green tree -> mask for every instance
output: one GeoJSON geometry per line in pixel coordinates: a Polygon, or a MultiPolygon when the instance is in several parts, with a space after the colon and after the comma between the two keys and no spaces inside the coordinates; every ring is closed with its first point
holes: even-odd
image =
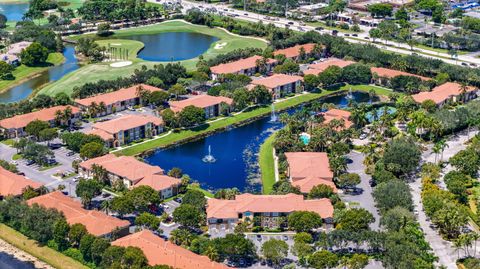
{"type": "Polygon", "coordinates": [[[339,259],[337,255],[328,251],[324,250],[322,250],[314,253],[309,257],[308,261],[310,266],[316,269],[321,269],[336,268],[339,262],[339,259]]]}
{"type": "Polygon", "coordinates": [[[173,168],[169,170],[168,175],[169,176],[176,178],[181,178],[183,176],[183,172],[181,168],[175,167],[173,167],[173,168]]]}
{"type": "Polygon", "coordinates": [[[80,157],[86,159],[84,158],[89,159],[101,156],[105,153],[104,144],[102,143],[94,142],[90,142],[88,143],[83,145],[80,150],[80,157]]]}
{"type": "Polygon", "coordinates": [[[123,268],[130,268],[134,269],[137,268],[139,269],[144,268],[148,265],[148,261],[143,252],[140,248],[136,247],[132,247],[130,246],[126,248],[121,260],[122,269],[123,268]]]}
{"type": "Polygon", "coordinates": [[[364,268],[368,265],[369,261],[369,257],[367,255],[363,254],[353,254],[348,260],[347,267],[350,269],[360,269],[364,268]]]}
{"type": "Polygon", "coordinates": [[[184,204],[188,204],[196,207],[200,210],[201,210],[205,209],[206,203],[207,202],[205,196],[202,191],[196,190],[188,190],[183,197],[182,202],[184,204]]]}
{"type": "Polygon", "coordinates": [[[183,85],[177,83],[177,84],[174,85],[167,91],[171,94],[175,96],[175,99],[178,99],[178,96],[181,95],[187,94],[187,91],[183,85]]]}
{"type": "Polygon", "coordinates": [[[104,254],[110,245],[110,244],[106,239],[102,238],[95,238],[90,249],[92,261],[97,265],[99,265],[102,260],[104,254]]]}
{"type": "Polygon", "coordinates": [[[328,67],[322,72],[318,75],[318,83],[324,87],[326,87],[341,82],[342,78],[342,68],[339,67],[334,65],[335,66],[330,66],[328,67]]]}
{"type": "Polygon", "coordinates": [[[310,191],[307,198],[312,199],[329,198],[333,196],[334,195],[334,191],[332,187],[324,184],[319,184],[321,185],[314,186],[310,191]]]}
{"type": "Polygon", "coordinates": [[[182,225],[189,227],[197,227],[201,224],[202,224],[204,220],[204,216],[203,212],[198,209],[198,207],[188,204],[182,204],[174,210],[173,215],[173,217],[174,221],[182,225]]]}
{"type": "Polygon", "coordinates": [[[80,241],[79,249],[82,254],[83,257],[86,261],[91,262],[93,261],[92,256],[92,248],[94,243],[96,239],[96,237],[90,234],[85,234],[80,241]]]}
{"type": "Polygon", "coordinates": [[[403,7],[402,7],[396,11],[395,14],[395,19],[399,21],[407,21],[409,18],[407,10],[403,7]]]}
{"type": "Polygon", "coordinates": [[[88,234],[86,227],[82,224],[78,223],[71,225],[69,232],[68,233],[68,238],[70,243],[72,247],[78,248],[78,247],[80,244],[81,240],[84,236],[88,234]]]}
{"type": "Polygon", "coordinates": [[[143,212],[147,212],[152,205],[158,205],[161,201],[159,193],[150,186],[138,186],[129,191],[125,195],[126,199],[130,200],[133,207],[135,211],[140,213],[143,212]]]}
{"type": "Polygon", "coordinates": [[[191,105],[186,107],[179,113],[178,114],[178,122],[180,126],[185,127],[189,127],[197,125],[203,123],[205,120],[205,113],[204,109],[191,105]]]}
{"type": "Polygon", "coordinates": [[[92,199],[97,196],[101,194],[102,187],[103,187],[101,183],[97,180],[93,179],[89,180],[81,178],[79,181],[76,188],[76,195],[81,198],[82,202],[82,204],[87,208],[90,204],[92,199]]]}
{"type": "Polygon", "coordinates": [[[155,216],[155,215],[145,212],[143,213],[141,213],[135,220],[135,224],[142,227],[152,230],[157,230],[159,227],[160,223],[160,219],[155,216]]]}
{"type": "Polygon", "coordinates": [[[409,187],[406,183],[400,180],[392,180],[378,184],[373,193],[373,196],[376,202],[377,207],[380,211],[385,212],[397,206],[400,206],[409,210],[413,210],[413,204],[411,195],[409,187]]]}
{"type": "Polygon", "coordinates": [[[360,184],[361,180],[359,175],[355,173],[345,173],[347,174],[342,174],[338,177],[336,182],[338,187],[341,188],[353,187],[359,184],[360,184]]]}
{"type": "Polygon", "coordinates": [[[345,82],[352,84],[369,84],[372,78],[372,74],[369,66],[361,64],[352,64],[347,66],[342,69],[342,77],[345,82]]]}
{"type": "Polygon", "coordinates": [[[369,225],[375,221],[374,217],[370,212],[365,209],[361,208],[353,208],[351,209],[347,209],[336,211],[334,217],[336,224],[337,229],[349,231],[353,232],[357,232],[363,230],[369,230],[369,225]]]}
{"type": "Polygon", "coordinates": [[[58,136],[57,129],[55,128],[46,128],[48,129],[44,129],[39,132],[39,139],[43,141],[50,141],[57,137],[58,136]]]}
{"type": "Polygon", "coordinates": [[[418,147],[412,139],[406,138],[396,138],[388,143],[383,156],[384,164],[386,169],[397,175],[403,175],[414,171],[417,167],[420,161],[421,153],[418,147]]]}
{"type": "Polygon", "coordinates": [[[59,251],[63,251],[67,249],[69,247],[68,236],[70,228],[70,227],[64,218],[63,218],[55,222],[53,229],[53,239],[57,245],[59,251]]]}
{"type": "Polygon", "coordinates": [[[50,128],[50,124],[47,122],[39,120],[34,120],[27,124],[25,128],[25,132],[30,135],[33,136],[37,139],[39,139],[40,135],[40,132],[46,129],[50,128]]]}
{"type": "Polygon", "coordinates": [[[368,5],[368,10],[372,15],[374,17],[383,17],[390,16],[392,15],[393,7],[391,4],[385,3],[374,3],[376,4],[372,4],[368,5]]]}
{"type": "Polygon", "coordinates": [[[397,231],[397,232],[401,229],[405,228],[408,224],[410,224],[414,222],[414,217],[412,213],[407,209],[403,207],[399,206],[397,206],[389,210],[382,216],[380,224],[390,231],[397,231]]]}
{"type": "MultiPolygon", "coordinates": [[[[13,78],[12,71],[14,70],[13,66],[9,64],[4,61],[0,61],[0,79],[4,79],[4,80],[13,78]]],[[[1,25],[1,13],[0,15],[0,27],[1,25]]]]}
{"type": "Polygon", "coordinates": [[[36,66],[43,65],[45,64],[48,57],[48,49],[36,42],[34,42],[20,53],[20,56],[22,64],[29,66],[36,66]]]}
{"type": "Polygon", "coordinates": [[[261,250],[264,257],[268,260],[272,261],[273,263],[278,265],[281,261],[283,259],[288,255],[288,251],[289,249],[288,244],[284,241],[275,239],[271,239],[263,243],[261,250]]]}
{"type": "Polygon", "coordinates": [[[460,151],[452,157],[449,159],[449,163],[453,166],[459,171],[464,174],[469,175],[472,177],[476,177],[477,174],[480,166],[480,158],[479,156],[474,150],[470,149],[466,149],[460,151]]]}
{"type": "Polygon", "coordinates": [[[298,211],[291,213],[288,217],[288,222],[289,228],[297,232],[308,232],[314,229],[321,227],[322,223],[322,218],[317,213],[308,211],[298,211]]]}

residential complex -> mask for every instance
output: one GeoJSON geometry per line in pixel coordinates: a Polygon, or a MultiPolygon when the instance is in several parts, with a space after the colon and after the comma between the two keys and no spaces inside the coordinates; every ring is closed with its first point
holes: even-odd
{"type": "MultiPolygon", "coordinates": [[[[211,67],[211,75],[213,80],[219,79],[222,75],[229,74],[243,74],[251,76],[259,72],[259,63],[264,60],[262,56],[255,55],[251,57],[227,63],[221,64],[211,67]]],[[[266,59],[265,66],[266,72],[271,71],[276,63],[277,65],[277,60],[271,59],[266,59]]]]}
{"type": "Polygon", "coordinates": [[[320,185],[326,185],[331,187],[336,193],[337,189],[333,181],[333,173],[331,170],[327,153],[323,152],[286,152],[285,154],[288,165],[287,174],[288,179],[291,181],[292,185],[298,187],[302,193],[309,193],[313,187],[320,185]]]}
{"type": "Polygon", "coordinates": [[[121,111],[133,106],[140,105],[142,102],[139,95],[140,91],[143,90],[151,92],[158,91],[162,91],[162,89],[148,85],[144,84],[139,84],[127,88],[123,88],[118,90],[90,97],[81,99],[75,99],[75,104],[84,111],[90,114],[93,112],[94,116],[102,116],[110,114],[121,111]]]}
{"type": "Polygon", "coordinates": [[[106,143],[108,147],[118,147],[143,138],[150,138],[157,135],[162,132],[164,124],[162,119],[154,116],[144,115],[127,115],[104,122],[99,122],[92,125],[92,130],[86,133],[100,136],[106,143]]]}
{"type": "Polygon", "coordinates": [[[411,76],[416,77],[422,80],[423,81],[427,81],[432,79],[425,77],[405,72],[387,68],[373,67],[371,69],[373,82],[376,83],[383,85],[387,85],[392,78],[399,76],[411,76]]]}
{"type": "Polygon", "coordinates": [[[17,196],[22,195],[25,189],[29,187],[36,189],[41,188],[42,184],[26,178],[25,177],[11,172],[0,166],[0,200],[8,196],[17,196]]]}
{"type": "Polygon", "coordinates": [[[428,92],[421,92],[412,96],[417,103],[421,103],[427,100],[432,100],[436,105],[440,107],[444,105],[449,102],[454,102],[461,101],[466,102],[470,100],[475,99],[478,95],[478,89],[474,87],[470,86],[463,86],[460,84],[452,82],[447,82],[443,84],[434,88],[428,92]]]}
{"type": "Polygon", "coordinates": [[[72,106],[57,106],[53,107],[42,109],[38,111],[27,113],[22,115],[18,115],[13,117],[0,120],[0,130],[5,136],[9,138],[22,137],[26,135],[25,131],[25,127],[31,122],[37,120],[44,121],[50,123],[51,127],[55,127],[59,124],[70,125],[74,123],[81,118],[80,110],[76,107],[72,106]],[[64,118],[68,116],[68,119],[64,118]]]}
{"type": "Polygon", "coordinates": [[[329,58],[324,61],[318,63],[312,64],[309,65],[307,70],[303,71],[304,76],[305,75],[317,75],[322,72],[326,70],[328,67],[332,66],[336,66],[342,68],[343,68],[351,64],[355,63],[354,61],[350,61],[336,58],[329,58]]]}
{"type": "Polygon", "coordinates": [[[260,86],[264,86],[272,93],[273,99],[278,99],[290,94],[303,91],[303,78],[299,76],[282,74],[275,74],[269,77],[261,78],[252,80],[251,84],[247,87],[250,89],[258,85],[260,86]]]}
{"type": "Polygon", "coordinates": [[[345,129],[352,127],[353,123],[350,119],[351,113],[351,112],[345,110],[337,109],[330,109],[326,111],[319,114],[321,114],[322,115],[324,119],[323,124],[327,124],[335,120],[343,121],[345,129]]]}
{"type": "Polygon", "coordinates": [[[304,52],[307,57],[313,52],[315,45],[314,43],[308,43],[310,44],[298,45],[287,48],[274,51],[274,56],[280,55],[284,55],[287,59],[291,59],[295,60],[299,58],[302,48],[304,52]]]}
{"type": "Polygon", "coordinates": [[[177,113],[181,111],[185,108],[189,106],[193,106],[204,109],[205,113],[205,117],[206,119],[214,117],[219,116],[221,112],[221,104],[223,103],[227,105],[227,109],[229,112],[230,107],[233,103],[233,99],[221,96],[212,96],[203,94],[205,95],[200,95],[189,98],[184,100],[178,101],[170,101],[169,103],[170,107],[173,111],[177,113]]]}
{"type": "Polygon", "coordinates": [[[303,195],[292,194],[280,195],[257,195],[246,193],[240,195],[236,195],[234,200],[208,199],[207,204],[207,222],[209,229],[216,228],[220,226],[234,227],[240,222],[251,221],[253,226],[259,226],[267,228],[272,228],[287,227],[286,217],[290,214],[296,211],[311,211],[319,214],[325,223],[324,228],[330,228],[333,221],[333,207],[329,199],[325,199],[305,200],[303,195]]]}
{"type": "Polygon", "coordinates": [[[26,41],[20,41],[22,42],[15,43],[8,46],[6,53],[0,54],[0,61],[4,61],[8,63],[8,64],[17,65],[20,63],[20,56],[21,52],[32,44],[32,42],[26,41]]]}
{"type": "Polygon", "coordinates": [[[30,199],[26,202],[30,205],[36,204],[48,208],[53,208],[63,213],[67,221],[70,225],[78,223],[83,224],[89,233],[95,236],[102,237],[110,237],[114,234],[117,236],[125,235],[129,233],[128,228],[130,224],[128,221],[109,216],[103,212],[95,210],[87,210],[83,208],[81,203],[63,194],[59,191],[56,191],[30,199]]]}

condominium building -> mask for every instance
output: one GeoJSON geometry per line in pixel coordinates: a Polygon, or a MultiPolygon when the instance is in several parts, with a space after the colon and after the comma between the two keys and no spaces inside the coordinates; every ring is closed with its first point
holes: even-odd
{"type": "Polygon", "coordinates": [[[256,85],[264,86],[272,93],[273,99],[278,99],[292,93],[303,91],[303,78],[299,76],[282,74],[275,74],[268,77],[258,79],[254,79],[248,87],[249,89],[253,89],[256,85]]]}
{"type": "MultiPolygon", "coordinates": [[[[221,64],[211,67],[211,75],[213,80],[217,80],[219,78],[223,75],[228,74],[243,74],[251,76],[259,72],[260,70],[258,63],[264,58],[261,56],[256,55],[254,56],[227,63],[221,64]]],[[[271,59],[267,59],[265,67],[265,71],[267,72],[271,71],[276,64],[277,64],[277,60],[271,59]]]]}
{"type": "Polygon", "coordinates": [[[203,94],[205,95],[200,95],[189,98],[184,100],[178,101],[170,101],[169,103],[172,110],[177,113],[181,111],[188,106],[193,106],[204,109],[205,113],[205,117],[206,119],[218,116],[220,115],[221,109],[220,105],[223,103],[229,107],[229,110],[233,103],[233,99],[221,96],[212,96],[203,94]]]}

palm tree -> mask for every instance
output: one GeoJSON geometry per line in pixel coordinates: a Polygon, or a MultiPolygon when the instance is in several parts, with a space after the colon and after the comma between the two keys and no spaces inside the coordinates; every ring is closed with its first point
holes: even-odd
{"type": "Polygon", "coordinates": [[[98,110],[99,113],[102,114],[107,112],[107,107],[106,105],[103,101],[99,103],[98,110]]]}
{"type": "Polygon", "coordinates": [[[68,123],[71,118],[73,114],[72,108],[69,106],[63,111],[62,115],[63,121],[66,123],[68,123]]]}
{"type": "Polygon", "coordinates": [[[88,110],[89,110],[90,117],[92,117],[92,118],[97,116],[98,112],[98,106],[96,102],[92,102],[90,105],[88,110]]]}
{"type": "Polygon", "coordinates": [[[211,246],[208,246],[204,253],[211,261],[215,261],[218,260],[219,256],[218,252],[217,252],[216,248],[210,245],[211,246]]]}
{"type": "Polygon", "coordinates": [[[105,200],[101,203],[101,209],[105,211],[106,214],[109,214],[109,212],[111,209],[111,200],[107,200],[109,199],[105,200]]]}
{"type": "Polygon", "coordinates": [[[453,246],[457,252],[457,257],[458,255],[457,259],[460,259],[460,250],[464,249],[463,248],[463,241],[462,243],[460,239],[456,239],[458,240],[455,240],[453,246]]]}
{"type": "Polygon", "coordinates": [[[56,125],[59,126],[63,119],[63,115],[62,111],[58,110],[56,111],[55,112],[55,120],[54,120],[56,125]]]}

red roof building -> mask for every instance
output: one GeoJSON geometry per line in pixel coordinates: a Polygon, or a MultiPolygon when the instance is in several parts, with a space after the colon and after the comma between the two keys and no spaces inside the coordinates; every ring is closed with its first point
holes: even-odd
{"type": "Polygon", "coordinates": [[[333,173],[330,168],[328,156],[325,152],[287,152],[285,155],[287,160],[288,166],[287,174],[293,186],[299,187],[302,193],[309,193],[314,186],[321,185],[329,185],[336,192],[337,190],[333,181],[333,173]]]}
{"type": "Polygon", "coordinates": [[[25,177],[11,172],[0,166],[0,197],[13,196],[17,196],[22,195],[25,188],[30,187],[36,189],[40,188],[43,184],[41,184],[26,178],[25,177]]]}
{"type": "Polygon", "coordinates": [[[464,89],[462,89],[462,85],[452,82],[448,82],[434,88],[428,92],[421,92],[412,96],[417,103],[421,103],[427,100],[431,100],[435,102],[439,107],[450,101],[454,102],[459,101],[459,98],[464,90],[464,93],[461,99],[465,102],[477,97],[478,89],[472,86],[468,86],[464,89]]]}
{"type": "Polygon", "coordinates": [[[102,112],[97,114],[96,116],[101,116],[111,114],[120,111],[124,110],[128,107],[132,107],[141,104],[140,96],[139,98],[138,93],[140,88],[150,92],[163,91],[162,89],[148,85],[144,84],[139,84],[127,88],[123,88],[118,90],[90,97],[81,99],[75,99],[75,103],[82,109],[87,111],[91,108],[92,104],[96,104],[98,106],[101,104],[105,105],[105,110],[102,112]]]}
{"type": "Polygon", "coordinates": [[[306,54],[311,54],[316,44],[312,43],[307,43],[309,44],[298,45],[291,47],[274,51],[274,56],[280,55],[284,55],[286,58],[293,59],[297,59],[300,55],[300,49],[303,48],[306,54]]]}
{"type": "Polygon", "coordinates": [[[81,203],[65,195],[58,191],[56,191],[44,195],[33,198],[26,202],[30,205],[37,204],[49,208],[53,208],[63,213],[67,221],[70,225],[78,223],[84,225],[89,233],[95,236],[109,237],[113,232],[123,235],[128,233],[128,228],[130,225],[129,221],[119,219],[108,215],[103,212],[95,210],[87,210],[82,207],[81,203]]]}
{"type": "Polygon", "coordinates": [[[179,101],[170,101],[169,103],[172,110],[177,113],[181,111],[188,106],[194,106],[199,108],[203,108],[205,112],[205,117],[208,118],[215,117],[220,115],[220,104],[225,103],[230,106],[233,104],[233,99],[221,96],[212,96],[203,94],[179,101]]]}
{"type": "Polygon", "coordinates": [[[227,269],[228,267],[220,263],[211,261],[208,257],[196,254],[186,249],[176,245],[157,236],[148,230],[142,230],[142,231],[120,238],[112,242],[112,245],[124,247],[137,247],[141,249],[147,258],[149,265],[153,266],[156,265],[167,265],[173,268],[180,269],[227,269]]]}
{"type": "Polygon", "coordinates": [[[265,86],[272,94],[274,99],[278,99],[283,97],[291,93],[294,93],[303,90],[303,78],[299,76],[282,74],[275,74],[268,77],[257,79],[252,80],[251,84],[249,87],[250,89],[258,85],[265,86]]]}
{"type": "MultiPolygon", "coordinates": [[[[262,60],[264,57],[256,55],[251,57],[227,63],[221,64],[211,67],[212,79],[217,80],[221,75],[228,74],[244,74],[249,76],[253,75],[259,71],[257,61],[262,60]]],[[[277,62],[277,60],[271,59],[267,59],[266,72],[271,71],[273,67],[277,62]]]]}
{"type": "Polygon", "coordinates": [[[164,124],[162,119],[154,116],[146,115],[126,115],[119,118],[93,124],[92,126],[92,130],[86,133],[100,136],[109,146],[118,147],[143,138],[150,138],[162,132],[164,124]]]}
{"type": "Polygon", "coordinates": [[[326,60],[325,61],[314,64],[309,65],[308,69],[302,73],[305,75],[309,74],[313,75],[317,75],[326,70],[328,67],[333,66],[337,66],[341,68],[343,68],[347,66],[356,63],[353,61],[349,61],[341,59],[335,58],[330,58],[326,60]]]}
{"type": "Polygon", "coordinates": [[[333,219],[333,207],[329,199],[325,199],[305,200],[303,195],[292,194],[280,195],[257,195],[246,193],[245,194],[237,195],[234,200],[214,199],[208,199],[207,204],[207,219],[208,225],[212,228],[222,224],[230,226],[233,226],[241,220],[248,218],[251,220],[256,217],[261,218],[259,225],[264,227],[275,228],[279,226],[281,219],[278,217],[285,217],[296,211],[309,211],[317,213],[326,221],[333,219]]]}
{"type": "Polygon", "coordinates": [[[322,113],[322,114],[324,118],[324,124],[328,124],[329,123],[333,120],[343,120],[346,129],[350,128],[353,124],[352,120],[351,122],[350,119],[351,112],[343,110],[339,109],[331,109],[327,111],[322,113]]]}
{"type": "Polygon", "coordinates": [[[0,120],[0,128],[8,138],[21,137],[26,135],[24,128],[31,122],[37,120],[48,122],[52,127],[56,126],[56,120],[57,111],[64,112],[67,108],[70,109],[72,114],[68,122],[64,123],[68,125],[72,124],[76,121],[81,117],[79,108],[72,106],[56,106],[54,107],[42,109],[38,111],[28,113],[21,115],[17,115],[13,117],[0,120]]]}
{"type": "Polygon", "coordinates": [[[382,85],[388,85],[389,80],[395,77],[400,76],[411,76],[416,77],[422,80],[423,81],[427,81],[431,79],[426,77],[425,77],[405,72],[386,68],[376,67],[372,67],[371,70],[373,76],[372,77],[373,82],[382,85]]]}

